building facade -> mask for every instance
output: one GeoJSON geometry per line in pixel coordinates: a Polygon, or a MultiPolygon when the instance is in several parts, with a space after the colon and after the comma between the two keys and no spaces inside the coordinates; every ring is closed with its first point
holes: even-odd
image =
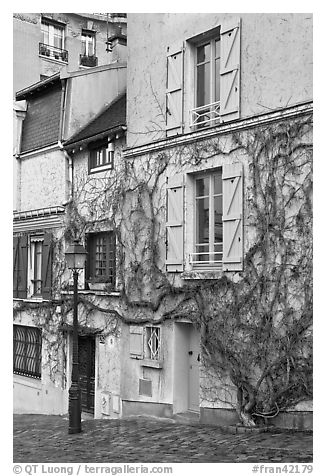
{"type": "MultiPolygon", "coordinates": [[[[205,423],[230,424],[240,420],[246,424],[266,420],[282,426],[308,428],[312,423],[311,364],[311,243],[312,77],[312,19],[310,14],[128,14],[128,37],[127,98],[116,88],[104,108],[100,109],[101,94],[92,113],[86,96],[82,102],[76,86],[65,91],[78,99],[65,108],[60,145],[67,170],[66,180],[58,187],[53,184],[52,199],[70,183],[61,225],[62,245],[78,236],[88,249],[87,265],[79,280],[80,359],[84,358],[82,393],[83,408],[101,419],[143,414],[194,419],[205,423]],[[120,115],[126,104],[126,124],[120,115]]],[[[58,294],[42,311],[49,316],[37,325],[57,342],[56,353],[64,356],[46,361],[56,369],[55,385],[63,403],[55,409],[48,407],[46,412],[61,413],[66,411],[71,349],[70,331],[71,321],[69,275],[61,278],[58,294]]],[[[83,85],[85,73],[68,73],[70,84],[83,85]]],[[[33,281],[46,284],[47,275],[37,271],[33,281]]],[[[30,255],[38,253],[38,236],[30,246],[30,255]]],[[[22,180],[30,192],[39,185],[22,180]]],[[[18,98],[28,100],[28,88],[18,98]]],[[[26,216],[21,213],[16,217],[21,225],[26,216]]],[[[37,206],[29,196],[28,209],[37,206]]],[[[55,260],[57,268],[63,260],[63,254],[55,260]]],[[[26,311],[20,302],[19,317],[26,311]]],[[[23,107],[16,114],[24,117],[23,107]]],[[[52,277],[59,273],[52,266],[52,277]]],[[[34,347],[39,350],[39,337],[34,347]]]]}
{"type": "Polygon", "coordinates": [[[14,13],[13,18],[14,42],[13,56],[14,68],[14,93],[56,73],[63,67],[67,66],[69,71],[74,71],[85,68],[105,65],[117,61],[123,62],[127,58],[122,56],[124,50],[118,51],[117,47],[113,52],[112,43],[118,35],[125,43],[126,35],[126,14],[112,14],[44,13],[14,13]],[[108,46],[106,43],[108,38],[110,42],[108,46]]]}
{"type": "MultiPolygon", "coordinates": [[[[64,322],[62,316],[62,293],[69,291],[70,274],[66,268],[64,258],[67,210],[73,197],[73,160],[63,148],[62,142],[75,134],[126,91],[126,66],[123,62],[70,73],[63,71],[16,93],[18,126],[17,141],[14,159],[16,164],[16,200],[14,216],[14,274],[13,279],[14,303],[14,411],[20,411],[62,414],[66,412],[72,354],[71,349],[70,315],[68,311],[64,322]]],[[[91,351],[86,341],[85,356],[86,362],[91,351]]],[[[81,335],[81,348],[86,339],[81,335]]]]}

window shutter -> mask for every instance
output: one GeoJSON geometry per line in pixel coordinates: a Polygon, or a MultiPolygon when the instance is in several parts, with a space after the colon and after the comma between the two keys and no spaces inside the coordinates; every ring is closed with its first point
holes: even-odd
{"type": "Polygon", "coordinates": [[[24,235],[19,238],[18,247],[17,268],[16,266],[17,272],[17,293],[16,297],[21,298],[27,298],[27,274],[28,252],[28,239],[27,235],[24,235]]]}
{"type": "Polygon", "coordinates": [[[13,236],[13,297],[18,297],[18,284],[19,264],[19,237],[15,236],[14,238],[13,236]]]}
{"type": "Polygon", "coordinates": [[[143,358],[143,328],[139,326],[130,326],[130,355],[132,358],[141,359],[143,358]]]}
{"type": "Polygon", "coordinates": [[[228,271],[241,271],[243,268],[243,176],[241,163],[228,164],[223,166],[222,178],[223,184],[223,270],[228,271]]]}
{"type": "Polygon", "coordinates": [[[52,277],[52,233],[45,233],[44,238],[42,252],[42,297],[46,299],[51,299],[52,277]]]}
{"type": "Polygon", "coordinates": [[[167,56],[167,68],[166,91],[166,135],[171,136],[183,133],[183,101],[184,89],[183,85],[184,71],[184,50],[183,46],[178,45],[178,47],[168,47],[167,56]]]}
{"type": "Polygon", "coordinates": [[[166,235],[167,252],[166,253],[166,270],[169,272],[179,272],[183,271],[184,259],[184,178],[182,174],[177,174],[167,179],[167,212],[166,235]]]}
{"type": "Polygon", "coordinates": [[[221,60],[220,79],[221,83],[220,98],[220,114],[222,122],[229,121],[240,117],[240,18],[227,24],[223,24],[221,28],[221,60]]]}

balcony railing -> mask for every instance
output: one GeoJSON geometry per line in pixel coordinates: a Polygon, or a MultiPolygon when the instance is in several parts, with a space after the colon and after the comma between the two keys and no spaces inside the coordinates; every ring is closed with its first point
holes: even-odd
{"type": "Polygon", "coordinates": [[[213,103],[195,108],[190,111],[190,127],[200,127],[212,125],[217,121],[219,121],[220,113],[220,101],[218,101],[213,103]]]}
{"type": "Polygon", "coordinates": [[[94,55],[91,56],[87,55],[80,55],[80,65],[88,67],[93,67],[97,66],[98,60],[98,58],[94,55]]]}
{"type": "Polygon", "coordinates": [[[42,56],[53,59],[65,62],[66,64],[68,61],[68,52],[67,50],[56,47],[42,43],[39,43],[39,54],[42,56]]]}
{"type": "MultiPolygon", "coordinates": [[[[223,246],[223,242],[215,242],[214,245],[215,251],[205,251],[190,253],[190,263],[193,268],[204,269],[215,268],[222,267],[223,246]]],[[[197,244],[196,248],[202,248],[208,244],[197,244]]]]}

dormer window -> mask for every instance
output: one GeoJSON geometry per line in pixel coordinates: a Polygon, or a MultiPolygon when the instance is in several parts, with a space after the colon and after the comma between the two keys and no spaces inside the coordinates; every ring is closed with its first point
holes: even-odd
{"type": "Polygon", "coordinates": [[[107,170],[113,169],[114,165],[114,143],[107,140],[102,142],[89,145],[89,172],[92,173],[107,170]]]}

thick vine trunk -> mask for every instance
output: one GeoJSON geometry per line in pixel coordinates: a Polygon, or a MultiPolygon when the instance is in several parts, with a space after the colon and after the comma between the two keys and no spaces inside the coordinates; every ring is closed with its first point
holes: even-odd
{"type": "Polygon", "coordinates": [[[248,391],[249,401],[245,402],[244,393],[242,388],[238,388],[237,397],[237,405],[236,409],[239,419],[243,426],[250,427],[257,426],[251,414],[251,412],[255,404],[255,398],[253,393],[248,391]]]}

